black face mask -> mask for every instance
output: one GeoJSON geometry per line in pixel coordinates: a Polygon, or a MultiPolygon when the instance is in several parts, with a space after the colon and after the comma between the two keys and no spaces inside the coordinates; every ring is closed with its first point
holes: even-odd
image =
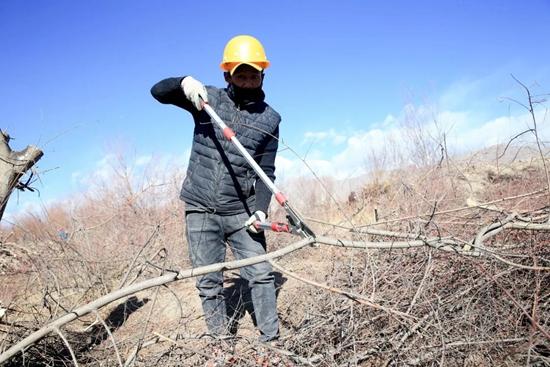
{"type": "Polygon", "coordinates": [[[265,95],[261,87],[253,89],[247,88],[242,88],[230,83],[227,88],[230,98],[239,106],[244,106],[250,103],[260,102],[265,99],[265,95]]]}

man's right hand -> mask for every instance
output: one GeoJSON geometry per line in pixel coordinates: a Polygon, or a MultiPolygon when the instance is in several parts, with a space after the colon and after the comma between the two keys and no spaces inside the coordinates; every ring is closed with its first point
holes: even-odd
{"type": "Polygon", "coordinates": [[[190,76],[186,76],[181,82],[181,86],[186,97],[198,110],[202,110],[202,106],[201,101],[208,102],[208,97],[206,89],[203,84],[199,81],[190,76]]]}
{"type": "Polygon", "coordinates": [[[259,233],[263,231],[262,229],[257,229],[254,224],[256,221],[263,222],[266,220],[266,214],[262,211],[258,210],[245,222],[245,226],[249,232],[254,233],[259,233]]]}

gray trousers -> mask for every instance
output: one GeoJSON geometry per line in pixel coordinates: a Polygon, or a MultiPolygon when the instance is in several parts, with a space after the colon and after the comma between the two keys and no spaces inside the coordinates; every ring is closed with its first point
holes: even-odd
{"type": "MultiPolygon", "coordinates": [[[[246,213],[230,216],[224,216],[203,212],[187,212],[186,217],[186,233],[189,249],[189,254],[193,267],[203,266],[225,261],[226,251],[226,244],[230,247],[236,260],[266,254],[265,234],[250,234],[243,225],[249,217],[246,213]]],[[[241,268],[239,273],[249,284],[256,322],[261,335],[259,340],[266,341],[277,339],[279,335],[278,317],[276,307],[275,279],[270,263],[263,262],[241,268]]],[[[196,286],[199,292],[208,329],[211,334],[220,336],[228,334],[228,320],[226,306],[223,291],[223,275],[221,271],[197,277],[196,286]]]]}

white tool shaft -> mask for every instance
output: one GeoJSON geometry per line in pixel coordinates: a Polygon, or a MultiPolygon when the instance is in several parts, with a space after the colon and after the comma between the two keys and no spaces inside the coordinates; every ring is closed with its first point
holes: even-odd
{"type": "Polygon", "coordinates": [[[276,197],[280,197],[281,193],[270,178],[266,174],[240,142],[236,137],[232,129],[228,127],[212,108],[206,103],[202,104],[204,109],[220,128],[223,132],[224,136],[233,143],[251,166],[256,173],[269,189],[276,197]]]}

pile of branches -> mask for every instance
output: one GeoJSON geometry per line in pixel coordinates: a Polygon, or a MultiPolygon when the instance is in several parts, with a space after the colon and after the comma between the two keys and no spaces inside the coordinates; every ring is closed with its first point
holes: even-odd
{"type": "Polygon", "coordinates": [[[355,294],[344,297],[337,293],[329,297],[318,287],[305,292],[302,317],[296,317],[296,310],[288,310],[290,328],[294,334],[287,340],[287,348],[300,355],[322,355],[326,366],[347,365],[395,365],[420,366],[425,365],[480,366],[534,364],[544,365],[550,363],[550,340],[548,320],[550,320],[550,271],[548,261],[550,257],[550,242],[548,233],[530,232],[506,236],[525,241],[523,248],[507,249],[507,254],[518,262],[513,266],[490,257],[476,258],[457,255],[430,248],[425,248],[407,251],[399,250],[374,255],[366,251],[355,251],[352,257],[343,255],[330,280],[331,287],[355,294]],[[389,312],[366,306],[362,298],[398,312],[389,312]]]}

